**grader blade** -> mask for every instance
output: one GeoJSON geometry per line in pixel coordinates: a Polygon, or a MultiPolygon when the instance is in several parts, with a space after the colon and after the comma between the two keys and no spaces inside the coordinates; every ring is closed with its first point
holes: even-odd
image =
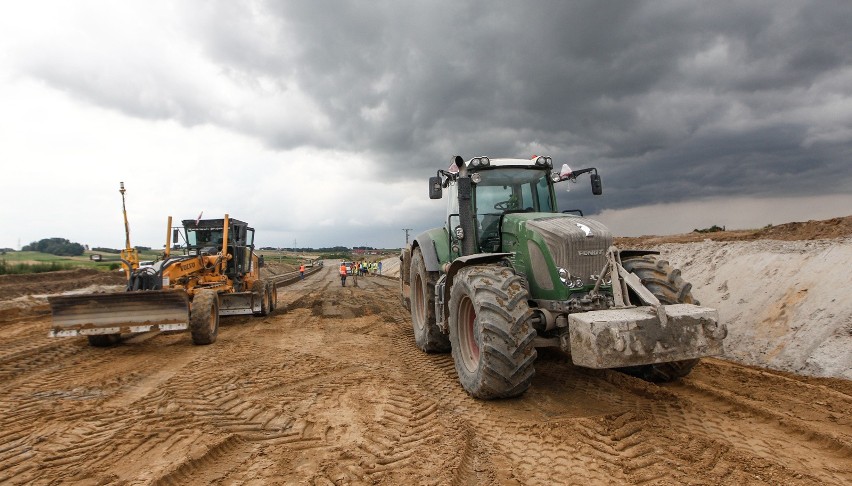
{"type": "Polygon", "coordinates": [[[185,291],[159,290],[157,291],[146,291],[55,296],[48,298],[53,316],[53,326],[49,333],[49,337],[60,337],[80,335],[114,334],[118,333],[177,330],[187,329],[189,321],[189,298],[185,291]]]}

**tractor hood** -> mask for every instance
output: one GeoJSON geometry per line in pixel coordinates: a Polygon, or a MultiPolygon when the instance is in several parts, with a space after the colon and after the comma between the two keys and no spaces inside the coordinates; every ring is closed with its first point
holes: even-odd
{"type": "MultiPolygon", "coordinates": [[[[551,213],[539,214],[521,223],[527,230],[540,236],[540,238],[530,238],[526,242],[531,272],[540,288],[551,289],[560,282],[553,282],[553,272],[544,253],[549,253],[553,264],[568,271],[571,281],[576,285],[580,280],[582,286],[594,284],[598,275],[606,264],[606,251],[612,244],[613,238],[611,232],[602,224],[596,221],[577,216],[563,214],[555,215],[551,213]],[[541,248],[539,243],[543,240],[546,248],[541,248]]],[[[509,218],[516,215],[506,215],[509,218]]]]}

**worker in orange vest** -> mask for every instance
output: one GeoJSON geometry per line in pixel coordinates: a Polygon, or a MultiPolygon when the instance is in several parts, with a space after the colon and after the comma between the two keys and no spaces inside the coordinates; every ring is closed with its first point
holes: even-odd
{"type": "Polygon", "coordinates": [[[345,262],[341,262],[340,269],[339,269],[341,281],[341,286],[345,286],[346,279],[347,275],[347,268],[345,262]]]}
{"type": "Polygon", "coordinates": [[[300,279],[304,279],[305,267],[304,263],[303,262],[300,266],[299,270],[300,272],[300,279]]]}

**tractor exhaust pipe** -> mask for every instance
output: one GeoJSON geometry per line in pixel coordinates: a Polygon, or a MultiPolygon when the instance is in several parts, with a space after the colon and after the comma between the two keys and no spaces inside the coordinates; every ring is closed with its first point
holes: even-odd
{"type": "Polygon", "coordinates": [[[474,215],[471,207],[472,193],[472,183],[463,159],[459,156],[455,156],[454,161],[459,170],[459,175],[457,181],[458,186],[459,212],[460,224],[464,234],[462,241],[462,255],[465,256],[476,253],[474,215]]]}

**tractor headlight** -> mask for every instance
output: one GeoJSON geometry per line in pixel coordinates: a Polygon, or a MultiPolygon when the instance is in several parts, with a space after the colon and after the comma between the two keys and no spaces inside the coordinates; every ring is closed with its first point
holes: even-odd
{"type": "Polygon", "coordinates": [[[464,231],[462,227],[461,226],[457,226],[455,229],[455,235],[457,239],[462,240],[464,237],[464,231]]]}
{"type": "Polygon", "coordinates": [[[570,280],[570,276],[569,272],[565,269],[560,267],[558,270],[559,277],[563,284],[568,284],[570,280]]]}
{"type": "Polygon", "coordinates": [[[481,176],[479,173],[473,173],[471,176],[471,180],[472,182],[477,184],[480,182],[481,182],[482,177],[481,176]]]}
{"type": "Polygon", "coordinates": [[[490,164],[490,160],[488,157],[484,157],[484,156],[480,158],[482,166],[489,166],[490,164]]]}
{"type": "Polygon", "coordinates": [[[471,159],[471,166],[475,167],[479,167],[481,163],[481,160],[478,158],[475,158],[471,159]]]}

